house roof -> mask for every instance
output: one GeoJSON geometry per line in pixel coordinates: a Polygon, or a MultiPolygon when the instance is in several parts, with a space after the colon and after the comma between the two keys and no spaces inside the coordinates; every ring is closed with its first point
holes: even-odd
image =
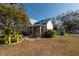
{"type": "Polygon", "coordinates": [[[44,25],[45,24],[50,20],[52,19],[44,19],[42,20],[41,20],[35,23],[36,24],[44,25]]]}
{"type": "Polygon", "coordinates": [[[45,19],[38,21],[37,21],[34,19],[30,18],[29,20],[30,20],[31,25],[45,25],[50,19],[51,21],[51,18],[45,19]]]}
{"type": "Polygon", "coordinates": [[[35,25],[28,25],[31,26],[35,26],[33,27],[38,26],[46,26],[44,25],[37,24],[35,25]]]}

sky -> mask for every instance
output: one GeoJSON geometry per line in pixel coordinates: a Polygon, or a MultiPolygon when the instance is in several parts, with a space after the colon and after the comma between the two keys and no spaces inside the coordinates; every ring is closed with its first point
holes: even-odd
{"type": "Polygon", "coordinates": [[[23,5],[25,5],[26,12],[27,10],[26,14],[31,18],[36,20],[40,20],[44,19],[58,16],[59,14],[66,13],[68,11],[74,11],[79,10],[79,4],[77,3],[74,4],[72,3],[67,4],[69,3],[28,3],[23,5]]]}

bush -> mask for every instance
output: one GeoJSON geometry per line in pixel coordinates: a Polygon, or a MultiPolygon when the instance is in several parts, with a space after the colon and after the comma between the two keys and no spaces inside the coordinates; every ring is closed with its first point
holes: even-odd
{"type": "Polygon", "coordinates": [[[47,30],[43,33],[42,37],[46,38],[50,38],[54,36],[56,33],[56,31],[54,30],[47,30]]]}
{"type": "Polygon", "coordinates": [[[17,42],[21,40],[22,40],[22,35],[16,32],[14,34],[10,34],[5,36],[4,41],[6,44],[9,44],[17,42]]]}

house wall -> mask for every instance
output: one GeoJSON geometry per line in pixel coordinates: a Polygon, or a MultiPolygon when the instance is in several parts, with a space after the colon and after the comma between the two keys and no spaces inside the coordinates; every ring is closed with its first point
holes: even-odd
{"type": "Polygon", "coordinates": [[[53,25],[50,19],[47,23],[47,29],[53,29],[53,25]]]}

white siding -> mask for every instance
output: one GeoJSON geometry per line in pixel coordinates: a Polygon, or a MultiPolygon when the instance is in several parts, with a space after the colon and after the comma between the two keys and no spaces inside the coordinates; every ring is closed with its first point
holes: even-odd
{"type": "Polygon", "coordinates": [[[53,29],[53,25],[50,19],[47,23],[47,29],[53,29]]]}
{"type": "Polygon", "coordinates": [[[30,20],[31,25],[34,25],[37,21],[34,19],[30,18],[29,20],[30,20]]]}

